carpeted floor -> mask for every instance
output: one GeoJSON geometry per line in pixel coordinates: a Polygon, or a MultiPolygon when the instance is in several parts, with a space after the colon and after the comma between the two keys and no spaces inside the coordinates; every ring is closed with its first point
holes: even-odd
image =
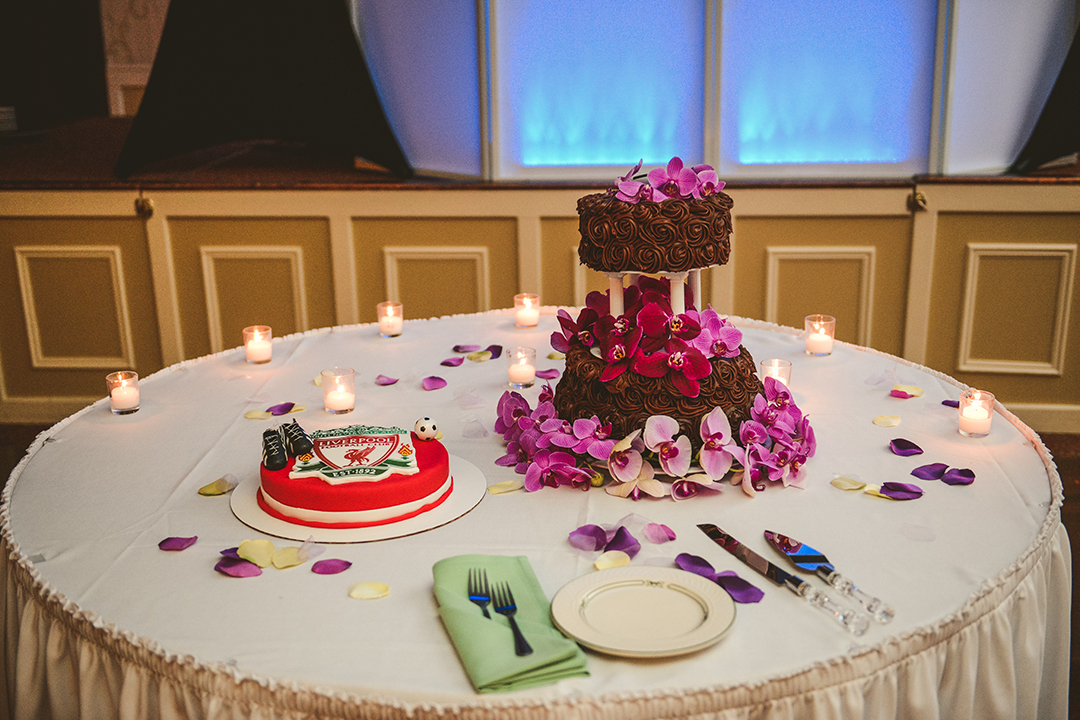
{"type": "MultiPolygon", "coordinates": [[[[1053,455],[1063,483],[1066,500],[1062,512],[1062,521],[1069,533],[1073,557],[1077,557],[1080,550],[1080,501],[1069,499],[1080,497],[1080,435],[1042,434],[1042,439],[1053,455]]],[[[0,425],[0,475],[5,481],[23,456],[24,451],[47,426],[0,425]]],[[[1078,574],[1073,574],[1073,600],[1072,657],[1070,685],[1070,717],[1080,719],[1080,653],[1077,648],[1080,643],[1080,630],[1077,626],[1078,615],[1075,611],[1078,596],[1078,574]]]]}

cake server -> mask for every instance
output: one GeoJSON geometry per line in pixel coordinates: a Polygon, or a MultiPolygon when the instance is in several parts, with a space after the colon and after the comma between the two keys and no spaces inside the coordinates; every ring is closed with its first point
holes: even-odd
{"type": "Polygon", "coordinates": [[[715,542],[744,563],[776,584],[785,587],[812,605],[821,609],[829,614],[854,635],[861,636],[867,629],[870,623],[862,613],[839,606],[825,595],[811,586],[806,580],[785,571],[742,544],[726,532],[712,524],[699,524],[698,527],[715,542]]]}
{"type": "Polygon", "coordinates": [[[764,534],[767,541],[777,550],[787,556],[792,563],[801,569],[814,572],[843,595],[853,598],[862,604],[874,619],[881,623],[887,623],[892,620],[895,614],[894,609],[881,600],[862,591],[847,578],[837,572],[825,555],[811,547],[787,536],[766,530],[764,534]]]}

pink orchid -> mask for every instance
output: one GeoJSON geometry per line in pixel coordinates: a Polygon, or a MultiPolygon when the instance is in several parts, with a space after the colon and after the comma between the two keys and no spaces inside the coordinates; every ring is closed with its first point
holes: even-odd
{"type": "Polygon", "coordinates": [[[692,168],[697,176],[698,182],[693,192],[694,198],[700,198],[721,191],[726,185],[725,181],[720,181],[716,172],[710,165],[699,165],[692,168]]]}
{"type": "Polygon", "coordinates": [[[502,434],[505,440],[509,440],[520,434],[519,419],[530,416],[531,410],[527,400],[517,392],[506,392],[500,397],[497,407],[497,417],[494,427],[495,431],[502,434]]]}
{"type": "Polygon", "coordinates": [[[658,498],[662,497],[668,492],[663,483],[655,479],[655,470],[649,463],[643,462],[637,475],[632,479],[626,482],[612,483],[604,489],[609,494],[621,497],[629,497],[635,500],[640,499],[642,493],[658,498]]]}
{"type": "Polygon", "coordinates": [[[610,455],[615,444],[614,440],[610,439],[611,424],[601,424],[596,416],[587,419],[583,418],[574,421],[572,430],[572,434],[576,441],[572,451],[579,454],[587,454],[599,460],[607,460],[610,455]]]}
{"type": "Polygon", "coordinates": [[[733,461],[731,449],[735,444],[731,435],[730,422],[725,413],[721,407],[715,407],[710,413],[703,417],[700,428],[700,433],[703,443],[699,457],[702,468],[709,477],[716,480],[722,479],[730,469],[733,461]]]}
{"type": "Polygon", "coordinates": [[[677,501],[687,499],[698,495],[705,491],[720,492],[721,488],[715,485],[712,478],[704,474],[694,474],[677,480],[672,483],[670,490],[672,499],[677,501]]]}
{"type": "Polygon", "coordinates": [[[689,470],[692,454],[691,444],[688,436],[682,435],[675,439],[675,435],[680,429],[677,421],[669,416],[652,415],[647,419],[645,427],[644,438],[645,446],[650,450],[657,453],[662,470],[667,474],[674,477],[684,477],[689,470]]]}
{"type": "Polygon", "coordinates": [[[698,320],[700,331],[692,340],[691,344],[702,352],[707,358],[718,357],[729,358],[739,356],[742,339],[742,333],[725,318],[719,315],[710,307],[700,313],[698,320]]]}
{"type": "Polygon", "coordinates": [[[524,487],[530,492],[535,491],[545,486],[554,487],[561,485],[571,485],[588,489],[591,475],[587,470],[577,467],[574,457],[570,453],[540,449],[536,453],[525,474],[524,487]]]}
{"type": "Polygon", "coordinates": [[[670,374],[673,384],[682,395],[691,398],[697,397],[700,391],[699,380],[709,375],[712,371],[712,366],[699,350],[676,338],[672,338],[667,342],[663,351],[658,351],[648,356],[640,354],[634,363],[634,370],[643,376],[659,378],[670,374]]]}
{"type": "Polygon", "coordinates": [[[614,445],[608,459],[608,469],[613,478],[619,482],[628,482],[636,478],[640,474],[643,462],[641,452],[644,448],[644,444],[640,436],[642,430],[638,429],[614,445]]]}
{"type": "Polygon", "coordinates": [[[732,452],[736,459],[743,467],[741,482],[744,492],[751,496],[764,489],[766,480],[780,480],[784,473],[770,452],[763,446],[753,442],[744,448],[734,447],[732,452]]]}
{"type": "Polygon", "coordinates": [[[685,198],[690,197],[698,183],[698,176],[692,169],[684,167],[681,158],[673,157],[669,162],[666,168],[658,168],[651,170],[648,174],[649,183],[653,189],[653,201],[660,202],[674,198],[685,198]]]}

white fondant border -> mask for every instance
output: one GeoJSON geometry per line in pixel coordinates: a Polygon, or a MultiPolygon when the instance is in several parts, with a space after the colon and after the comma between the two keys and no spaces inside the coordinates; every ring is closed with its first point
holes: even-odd
{"type": "Polygon", "coordinates": [[[319,528],[293,524],[268,515],[258,504],[257,497],[259,482],[257,477],[244,479],[231,493],[230,507],[238,520],[254,529],[276,537],[301,541],[311,538],[318,543],[360,543],[390,539],[419,533],[447,524],[466,514],[480,503],[487,491],[486,477],[474,464],[454,455],[450,455],[450,472],[453,479],[453,488],[449,496],[443,503],[429,511],[398,522],[363,528],[341,529],[319,528]]]}

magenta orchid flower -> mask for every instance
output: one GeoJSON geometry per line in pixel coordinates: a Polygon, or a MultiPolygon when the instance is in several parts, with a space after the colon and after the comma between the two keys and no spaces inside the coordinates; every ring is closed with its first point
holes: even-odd
{"type": "Polygon", "coordinates": [[[536,453],[525,474],[524,486],[526,490],[533,492],[545,486],[554,487],[561,485],[570,485],[587,488],[590,482],[591,474],[586,470],[577,467],[575,459],[570,453],[540,449],[536,453]]]}
{"type": "MultiPolygon", "coordinates": [[[[782,477],[783,472],[770,452],[762,445],[754,443],[748,444],[745,448],[733,447],[732,452],[736,459],[743,467],[739,483],[746,494],[752,497],[755,493],[765,489],[765,480],[778,480],[782,477]]],[[[733,477],[733,485],[737,482],[733,477]]]]}
{"type": "Polygon", "coordinates": [[[730,469],[734,458],[730,448],[735,445],[731,434],[730,421],[721,407],[716,407],[701,420],[700,433],[703,443],[699,456],[701,467],[708,476],[716,481],[722,479],[730,469]]]}
{"type": "Polygon", "coordinates": [[[715,170],[710,165],[699,165],[692,168],[696,174],[698,181],[693,192],[693,196],[699,199],[705,196],[713,194],[720,191],[725,187],[726,183],[720,180],[715,170]]]}
{"type": "Polygon", "coordinates": [[[519,419],[528,418],[532,411],[527,400],[517,392],[505,392],[500,398],[497,405],[497,417],[493,430],[503,435],[504,440],[509,440],[520,434],[519,419]]]}
{"type": "Polygon", "coordinates": [[[711,307],[699,313],[698,320],[700,331],[690,343],[702,352],[706,358],[719,357],[729,358],[739,356],[742,339],[742,333],[725,318],[721,317],[711,307]]]}
{"type": "Polygon", "coordinates": [[[526,474],[531,462],[538,449],[537,444],[537,436],[534,432],[523,433],[518,437],[509,441],[506,448],[507,454],[495,460],[495,464],[506,467],[514,467],[516,474],[526,474]]]}
{"type": "Polygon", "coordinates": [[[644,434],[644,443],[647,448],[657,453],[662,470],[671,477],[684,477],[690,468],[692,452],[690,440],[686,435],[680,435],[676,440],[675,435],[680,429],[677,421],[669,416],[654,415],[647,418],[644,434]]]}
{"type": "Polygon", "coordinates": [[[713,479],[706,475],[700,473],[677,479],[671,485],[670,492],[672,499],[677,501],[692,498],[704,492],[720,492],[721,488],[713,483],[713,479]]]}
{"type": "Polygon", "coordinates": [[[566,310],[560,309],[557,315],[562,331],[554,331],[551,336],[551,344],[553,349],[564,353],[568,352],[570,344],[576,340],[582,342],[585,346],[591,347],[596,344],[596,338],[592,328],[600,316],[595,309],[587,307],[582,309],[576,321],[572,319],[566,310]]]}
{"type": "Polygon", "coordinates": [[[676,338],[672,338],[665,344],[665,348],[648,356],[639,353],[634,365],[635,372],[648,377],[660,378],[670,374],[673,384],[682,395],[691,398],[697,397],[700,391],[700,385],[698,381],[711,373],[713,367],[699,350],[676,338]]]}
{"type": "Polygon", "coordinates": [[[643,463],[641,452],[644,448],[644,441],[640,438],[641,432],[640,428],[614,445],[608,459],[608,469],[614,480],[625,483],[635,479],[640,474],[643,463]]]}
{"type": "Polygon", "coordinates": [[[698,176],[692,169],[684,167],[683,162],[680,157],[673,157],[669,162],[666,168],[658,168],[651,170],[648,174],[649,183],[653,189],[653,201],[660,202],[674,198],[686,198],[691,196],[698,183],[698,176]]]}
{"type": "Polygon", "coordinates": [[[616,194],[617,199],[627,202],[636,203],[641,199],[651,199],[651,190],[642,190],[649,187],[644,183],[634,180],[634,176],[639,172],[644,161],[642,160],[625,175],[620,177],[615,180],[615,185],[618,190],[616,194]]]}
{"type": "Polygon", "coordinates": [[[572,451],[578,454],[586,454],[598,460],[608,460],[616,441],[610,439],[611,424],[601,424],[596,416],[575,420],[572,427],[572,434],[576,441],[572,451]]]}
{"type": "Polygon", "coordinates": [[[614,332],[605,335],[601,340],[601,357],[608,363],[601,374],[601,382],[607,382],[621,375],[629,369],[638,352],[638,345],[641,339],[642,333],[640,327],[625,335],[620,335],[614,332]]]}

